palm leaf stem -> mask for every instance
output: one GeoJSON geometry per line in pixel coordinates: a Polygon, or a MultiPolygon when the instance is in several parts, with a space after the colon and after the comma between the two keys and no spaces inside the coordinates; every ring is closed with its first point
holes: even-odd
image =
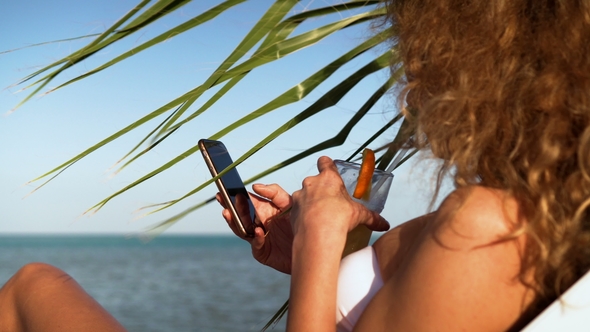
{"type": "Polygon", "coordinates": [[[382,160],[379,161],[377,168],[383,170],[387,169],[388,166],[399,150],[405,145],[406,145],[411,138],[414,134],[413,128],[410,128],[410,122],[405,118],[401,125],[394,139],[388,146],[388,150],[384,154],[382,160]]]}
{"type": "Polygon", "coordinates": [[[362,151],[375,140],[379,137],[398,121],[404,116],[401,114],[399,114],[389,121],[376,132],[368,139],[355,150],[346,160],[347,161],[352,161],[353,158],[358,157],[359,157],[359,153],[362,151]]]}

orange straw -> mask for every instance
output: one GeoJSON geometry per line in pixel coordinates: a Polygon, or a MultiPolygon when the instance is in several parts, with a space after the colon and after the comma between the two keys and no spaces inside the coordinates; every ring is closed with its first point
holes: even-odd
{"type": "Polygon", "coordinates": [[[356,186],[353,195],[354,198],[361,199],[368,201],[370,198],[372,179],[373,174],[375,169],[375,155],[373,150],[366,148],[363,152],[362,161],[356,186]]]}

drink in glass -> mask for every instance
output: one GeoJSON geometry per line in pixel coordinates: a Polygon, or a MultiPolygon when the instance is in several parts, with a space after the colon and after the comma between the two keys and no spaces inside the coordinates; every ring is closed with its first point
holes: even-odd
{"type": "MultiPolygon", "coordinates": [[[[380,213],[383,209],[386,201],[394,174],[380,170],[375,169],[371,182],[371,193],[368,200],[351,198],[360,203],[372,211],[380,213]]],[[[369,243],[372,232],[365,225],[360,225],[348,233],[347,240],[343,254],[343,257],[362,248],[366,247],[369,243]]],[[[357,163],[349,162],[341,160],[334,160],[335,164],[342,178],[348,193],[352,196],[356,187],[361,165],[357,163]]]]}

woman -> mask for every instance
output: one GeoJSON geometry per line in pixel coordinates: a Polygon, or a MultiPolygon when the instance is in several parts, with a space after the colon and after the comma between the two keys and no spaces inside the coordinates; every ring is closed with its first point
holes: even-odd
{"type": "MultiPolygon", "coordinates": [[[[590,265],[590,226],[587,208],[590,202],[590,3],[582,0],[521,0],[499,1],[455,0],[392,0],[387,3],[388,19],[395,29],[408,80],[401,97],[413,111],[405,115],[416,125],[417,137],[426,137],[425,141],[416,143],[419,148],[429,147],[436,156],[445,160],[439,175],[452,174],[457,187],[434,212],[407,222],[383,235],[369,250],[369,260],[374,256],[378,265],[377,274],[383,284],[368,293],[368,305],[361,310],[360,319],[349,322],[355,331],[459,331],[499,331],[520,329],[587,271],[590,265]]],[[[259,216],[269,233],[257,228],[255,238],[249,239],[254,255],[260,262],[292,275],[288,328],[292,331],[327,331],[335,329],[337,307],[341,291],[337,289],[340,268],[340,257],[348,231],[361,223],[376,231],[388,229],[387,221],[349,199],[331,159],[323,157],[318,160],[319,175],[304,179],[302,189],[290,196],[277,185],[254,185],[254,192],[270,199],[272,203],[256,200],[259,216]],[[271,217],[290,208],[290,216],[271,217]]],[[[228,211],[224,209],[223,216],[232,225],[228,211]]]]}
{"type": "MultiPolygon", "coordinates": [[[[440,174],[451,172],[457,187],[434,212],[412,220],[386,233],[371,247],[340,260],[347,232],[361,223],[379,232],[388,228],[386,220],[351,200],[330,158],[318,159],[318,175],[304,179],[302,189],[290,196],[277,185],[254,185],[253,190],[273,203],[254,198],[259,216],[268,232],[258,228],[251,242],[254,257],[263,263],[292,276],[288,327],[289,331],[328,331],[336,329],[337,306],[341,313],[341,294],[360,285],[339,283],[351,274],[367,272],[361,269],[341,269],[341,265],[378,265],[364,301],[346,304],[361,312],[357,319],[345,315],[337,326],[362,331],[457,331],[518,330],[588,270],[590,263],[590,228],[587,208],[590,204],[590,34],[590,3],[583,0],[513,0],[509,1],[445,0],[392,0],[387,3],[389,21],[395,27],[409,82],[401,95],[414,112],[405,115],[414,122],[419,137],[428,137],[416,146],[430,148],[435,155],[445,160],[440,174]],[[290,208],[289,215],[279,214],[290,208]]],[[[0,330],[81,331],[116,331],[124,329],[64,272],[43,264],[32,264],[19,271],[0,291],[0,330]]],[[[229,212],[222,211],[231,228],[229,212]]]]}

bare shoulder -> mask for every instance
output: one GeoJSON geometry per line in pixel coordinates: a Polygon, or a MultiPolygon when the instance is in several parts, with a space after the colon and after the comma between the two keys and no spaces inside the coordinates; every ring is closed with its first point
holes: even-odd
{"type": "Polygon", "coordinates": [[[502,191],[481,187],[471,187],[458,190],[447,197],[436,212],[428,216],[402,256],[398,256],[398,265],[389,278],[385,278],[385,285],[373,299],[358,323],[358,330],[388,330],[491,331],[506,330],[515,324],[532,299],[532,292],[517,278],[520,268],[521,250],[524,244],[523,237],[505,238],[512,230],[516,220],[518,205],[502,191]]]}
{"type": "Polygon", "coordinates": [[[492,243],[501,239],[510,233],[516,223],[517,207],[515,201],[501,191],[487,188],[474,186],[457,190],[451,193],[442,203],[439,209],[435,212],[418,217],[402,224],[389,231],[378,239],[373,245],[379,261],[383,277],[386,281],[392,274],[396,272],[402,262],[406,259],[411,248],[415,247],[419,240],[424,238],[424,232],[444,246],[451,248],[460,249],[472,248],[492,243]]]}
{"type": "Polygon", "coordinates": [[[518,223],[518,206],[515,200],[503,191],[479,186],[473,186],[459,189],[451,193],[443,202],[429,225],[431,234],[444,244],[457,249],[466,249],[489,245],[509,235],[518,223]]]}
{"type": "Polygon", "coordinates": [[[381,273],[383,280],[387,280],[399,269],[400,265],[406,258],[410,250],[414,245],[420,235],[435,216],[435,212],[430,214],[424,215],[408,221],[390,230],[379,238],[373,245],[380,267],[381,273]]]}

